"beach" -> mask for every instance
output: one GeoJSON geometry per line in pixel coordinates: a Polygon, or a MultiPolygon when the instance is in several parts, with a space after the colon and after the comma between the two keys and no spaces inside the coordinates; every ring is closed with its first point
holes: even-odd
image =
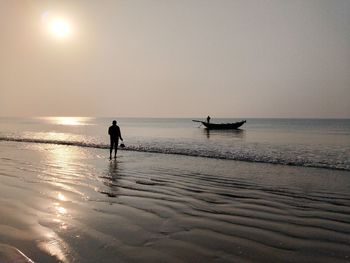
{"type": "Polygon", "coordinates": [[[280,263],[350,263],[350,0],[283,0],[184,1],[0,0],[0,68],[0,263],[280,263]]]}
{"type": "Polygon", "coordinates": [[[105,149],[44,143],[0,141],[0,244],[0,262],[11,262],[11,258],[21,258],[18,262],[260,262],[350,262],[350,175],[349,171],[246,162],[160,153],[119,151],[117,160],[108,161],[109,152],[105,149]]]}
{"type": "Polygon", "coordinates": [[[350,263],[350,0],[283,0],[184,1],[0,0],[0,68],[0,263],[292,263],[350,263]]]}

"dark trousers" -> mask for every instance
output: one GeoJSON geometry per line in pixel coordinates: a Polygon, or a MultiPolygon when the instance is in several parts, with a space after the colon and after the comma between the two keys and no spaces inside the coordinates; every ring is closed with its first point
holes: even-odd
{"type": "Polygon", "coordinates": [[[114,147],[115,150],[115,154],[117,151],[119,140],[118,138],[111,138],[110,141],[110,153],[111,155],[114,147]]]}

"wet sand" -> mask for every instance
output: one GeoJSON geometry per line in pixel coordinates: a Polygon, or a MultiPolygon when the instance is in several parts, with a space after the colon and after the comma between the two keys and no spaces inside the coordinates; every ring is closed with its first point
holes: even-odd
{"type": "Polygon", "coordinates": [[[21,262],[91,262],[350,262],[350,172],[266,164],[259,164],[174,155],[120,151],[117,160],[109,161],[107,150],[58,145],[11,142],[0,142],[0,262],[13,262],[13,258],[21,262]]]}

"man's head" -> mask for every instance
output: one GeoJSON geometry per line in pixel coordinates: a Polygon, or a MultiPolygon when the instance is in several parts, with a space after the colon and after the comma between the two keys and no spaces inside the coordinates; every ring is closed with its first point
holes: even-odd
{"type": "Polygon", "coordinates": [[[114,124],[112,125],[114,125],[118,124],[117,123],[116,119],[115,121],[114,119],[112,123],[114,124]]]}

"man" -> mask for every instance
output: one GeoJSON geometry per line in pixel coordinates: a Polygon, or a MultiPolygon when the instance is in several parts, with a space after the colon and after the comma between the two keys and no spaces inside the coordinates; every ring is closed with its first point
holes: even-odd
{"type": "Polygon", "coordinates": [[[117,123],[116,119],[115,121],[114,119],[112,123],[113,125],[109,127],[108,133],[110,136],[110,159],[112,159],[112,155],[113,148],[114,146],[115,152],[114,158],[116,158],[118,145],[119,139],[119,138],[123,141],[120,130],[119,126],[116,125],[117,123]]]}
{"type": "Polygon", "coordinates": [[[211,118],[209,117],[211,116],[207,116],[207,123],[209,123],[211,118]]]}

